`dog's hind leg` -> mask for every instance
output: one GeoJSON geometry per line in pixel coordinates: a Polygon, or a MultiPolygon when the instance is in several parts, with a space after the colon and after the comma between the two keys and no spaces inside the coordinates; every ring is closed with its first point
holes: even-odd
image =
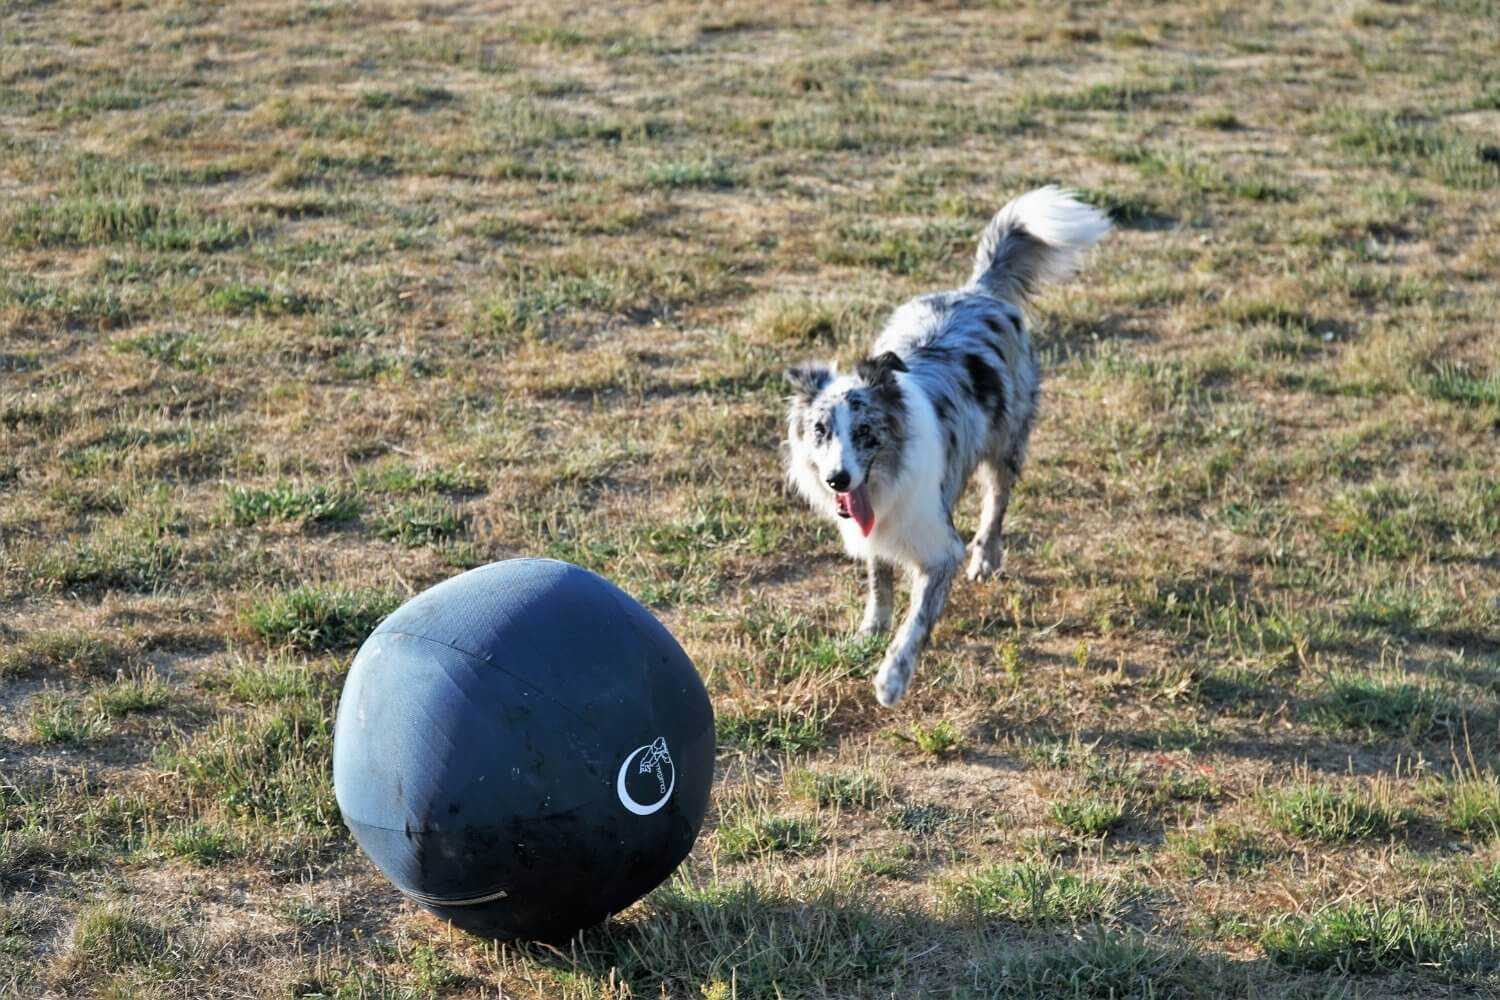
{"type": "Polygon", "coordinates": [[[1008,465],[986,459],[977,465],[976,474],[984,490],[978,528],[969,548],[971,554],[966,576],[973,580],[985,579],[1000,572],[1004,557],[1002,526],[1015,476],[1008,465]]]}
{"type": "Polygon", "coordinates": [[[917,568],[914,573],[910,607],[906,619],[888,648],[874,682],[877,698],[884,707],[891,707],[903,697],[909,687],[919,655],[944,607],[951,582],[957,571],[961,546],[956,537],[953,545],[957,552],[933,565],[917,568]]]}
{"type": "Polygon", "coordinates": [[[859,637],[868,637],[882,633],[889,628],[892,616],[894,584],[894,567],[889,563],[872,557],[867,560],[868,592],[866,605],[862,622],[858,632],[859,637]]]}

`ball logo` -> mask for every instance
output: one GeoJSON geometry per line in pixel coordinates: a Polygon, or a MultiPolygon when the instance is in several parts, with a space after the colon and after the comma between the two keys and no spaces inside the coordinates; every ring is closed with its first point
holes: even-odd
{"type": "Polygon", "coordinates": [[[657,738],[653,743],[638,748],[627,757],[619,769],[616,788],[619,799],[626,809],[637,815],[650,815],[661,809],[669,799],[675,786],[675,769],[665,739],[657,738]]]}

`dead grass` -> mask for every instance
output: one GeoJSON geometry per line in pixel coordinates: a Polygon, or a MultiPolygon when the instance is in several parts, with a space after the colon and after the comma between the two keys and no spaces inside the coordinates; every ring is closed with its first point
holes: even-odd
{"type": "Polygon", "coordinates": [[[1490,0],[1345,6],[1180,3],[589,7],[308,4],[11,4],[0,16],[0,995],[493,997],[537,998],[1442,996],[1494,991],[1500,753],[1499,227],[1486,208],[1500,186],[1490,0]],[[468,566],[519,554],[564,557],[605,573],[654,608],[684,642],[714,694],[723,767],[709,827],[679,878],[562,953],[466,940],[399,901],[343,834],[327,778],[331,714],[351,650],[399,600],[468,566]],[[958,280],[988,213],[1028,185],[1075,184],[1118,223],[1078,284],[1046,294],[1034,312],[1048,398],[1011,515],[1006,579],[957,589],[909,700],[892,716],[867,691],[879,644],[856,641],[859,574],[780,486],[780,369],[811,354],[854,359],[890,307],[914,292],[958,280]]]}

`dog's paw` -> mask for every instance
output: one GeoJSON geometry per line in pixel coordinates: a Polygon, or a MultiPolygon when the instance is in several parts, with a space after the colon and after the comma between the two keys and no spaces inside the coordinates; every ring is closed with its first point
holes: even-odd
{"type": "Polygon", "coordinates": [[[874,687],[877,700],[883,707],[890,708],[897,704],[906,693],[911,675],[910,667],[904,665],[898,660],[887,659],[882,665],[874,680],[874,687]]]}
{"type": "Polygon", "coordinates": [[[1004,561],[1004,554],[1002,549],[992,555],[979,546],[973,546],[970,550],[970,558],[966,574],[969,580],[984,580],[998,575],[1001,571],[1004,561]]]}
{"type": "Polygon", "coordinates": [[[866,640],[884,634],[889,628],[889,622],[865,620],[860,626],[854,635],[857,640],[866,640]]]}

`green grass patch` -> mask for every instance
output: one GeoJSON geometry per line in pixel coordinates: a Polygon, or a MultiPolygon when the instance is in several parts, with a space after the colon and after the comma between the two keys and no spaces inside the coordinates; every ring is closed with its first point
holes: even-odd
{"type": "Polygon", "coordinates": [[[1418,739],[1431,731],[1435,723],[1449,708],[1446,699],[1433,689],[1401,678],[1348,671],[1333,674],[1324,682],[1322,691],[1304,702],[1303,712],[1310,721],[1335,730],[1358,732],[1374,737],[1418,739]]]}
{"type": "Polygon", "coordinates": [[[908,803],[897,806],[885,816],[885,826],[926,839],[951,831],[958,825],[962,818],[958,812],[948,806],[937,803],[908,803]]]}
{"type": "Polygon", "coordinates": [[[1492,936],[1473,935],[1456,915],[1437,914],[1421,903],[1377,903],[1355,902],[1327,907],[1307,916],[1287,915],[1273,920],[1261,933],[1259,941],[1268,958],[1280,967],[1301,972],[1336,972],[1344,974],[1379,974],[1419,968],[1439,970],[1450,975],[1476,967],[1493,948],[1492,936]]]}
{"type": "Polygon", "coordinates": [[[401,598],[389,590],[304,586],[283,594],[268,597],[253,604],[245,613],[245,621],[251,632],[268,645],[312,652],[334,651],[353,648],[361,643],[377,625],[401,603],[401,598]]]}
{"type": "Polygon", "coordinates": [[[462,495],[482,493],[486,487],[485,479],[461,464],[452,468],[432,467],[424,468],[398,462],[375,469],[361,470],[354,479],[360,491],[399,495],[440,494],[462,495]]]}
{"type": "Polygon", "coordinates": [[[1118,794],[1111,796],[1090,792],[1086,792],[1052,803],[1048,813],[1050,819],[1065,829],[1080,836],[1091,837],[1105,836],[1125,822],[1128,813],[1124,797],[1118,794]]]}
{"type": "Polygon", "coordinates": [[[642,169],[640,182],[642,186],[650,188],[672,189],[677,188],[724,189],[735,187],[739,182],[738,175],[726,161],[711,156],[697,160],[669,160],[649,163],[642,169]]]}
{"type": "Polygon", "coordinates": [[[1339,790],[1304,778],[1289,786],[1271,790],[1265,796],[1266,810],[1271,823],[1279,830],[1301,839],[1331,843],[1391,837],[1403,832],[1409,820],[1406,813],[1383,798],[1357,790],[1339,790]]]}
{"type": "Polygon", "coordinates": [[[119,719],[133,714],[151,712],[165,708],[171,702],[172,690],[154,671],[149,669],[132,675],[121,675],[109,684],[95,691],[92,697],[94,703],[105,716],[111,719],[119,719]]]}
{"type": "Polygon", "coordinates": [[[719,857],[726,861],[737,862],[774,854],[799,855],[815,851],[825,843],[826,837],[815,820],[803,817],[768,814],[756,811],[722,820],[715,834],[719,857]]]}
{"type": "Polygon", "coordinates": [[[241,855],[240,841],[228,829],[199,822],[195,822],[171,831],[163,837],[160,843],[161,849],[168,855],[201,867],[214,867],[241,855]]]}
{"type": "Polygon", "coordinates": [[[1374,167],[1397,166],[1407,171],[1425,176],[1455,189],[1482,189],[1500,185],[1500,156],[1487,155],[1485,146],[1473,136],[1404,112],[1373,111],[1345,108],[1325,115],[1325,122],[1340,146],[1356,154],[1374,167]]]}
{"type": "Polygon", "coordinates": [[[169,590],[184,561],[184,549],[179,541],[156,533],[140,534],[124,531],[114,531],[81,543],[65,544],[46,551],[31,567],[32,578],[43,588],[72,593],[94,593],[112,591],[149,594],[169,590]]]}
{"type": "Polygon", "coordinates": [[[294,316],[314,312],[319,305],[312,297],[293,290],[241,283],[231,283],[214,289],[205,296],[204,301],[211,310],[231,316],[255,315],[260,316],[294,316]]]}
{"type": "Polygon", "coordinates": [[[1155,941],[1136,929],[1092,926],[1062,942],[1031,942],[995,949],[975,963],[972,974],[982,996],[1037,1000],[1066,997],[1070,1000],[1122,1000],[1126,998],[1188,997],[1208,999],[1247,994],[1246,985],[1221,959],[1193,951],[1178,943],[1155,941]]]}
{"type": "Polygon", "coordinates": [[[347,523],[357,519],[363,507],[359,499],[352,491],[320,485],[300,486],[284,481],[269,487],[257,488],[233,486],[226,493],[226,504],[232,523],[241,527],[280,522],[295,522],[301,524],[330,525],[347,523]]]}
{"type": "Polygon", "coordinates": [[[943,890],[948,906],[956,912],[979,920],[1003,920],[1025,925],[1067,923],[1076,924],[1110,917],[1119,911],[1124,897],[1118,887],[1110,883],[1064,871],[1053,864],[1037,861],[1027,861],[994,865],[953,879],[943,890]]]}
{"type": "Polygon", "coordinates": [[[939,757],[951,755],[962,747],[964,740],[963,735],[954,724],[947,720],[940,720],[931,724],[912,723],[905,732],[896,732],[893,736],[910,744],[923,753],[932,756],[939,757]]]}
{"type": "Polygon", "coordinates": [[[47,745],[80,746],[95,742],[110,732],[108,718],[96,707],[78,696],[52,691],[44,691],[33,698],[28,707],[27,717],[31,734],[36,742],[47,745]]]}
{"type": "Polygon", "coordinates": [[[7,241],[17,245],[41,247],[76,247],[128,243],[153,251],[219,252],[246,242],[250,232],[239,224],[207,217],[182,209],[165,207],[143,199],[127,199],[86,196],[66,198],[24,206],[7,227],[7,241]]]}
{"type": "Polygon", "coordinates": [[[1500,780],[1494,773],[1466,773],[1458,776],[1456,780],[1441,784],[1438,799],[1444,825],[1450,830],[1459,834],[1485,840],[1500,839],[1500,780]]]}
{"type": "Polygon", "coordinates": [[[1484,375],[1467,366],[1450,362],[1435,364],[1427,371],[1412,375],[1412,384],[1419,393],[1427,397],[1471,408],[1488,407],[1500,407],[1500,371],[1484,375]]]}
{"type": "Polygon", "coordinates": [[[799,768],[788,773],[786,781],[788,791],[795,797],[826,807],[870,809],[890,796],[889,783],[880,775],[866,769],[842,769],[830,771],[799,768]]]}
{"type": "Polygon", "coordinates": [[[1197,876],[1226,874],[1238,876],[1259,871],[1275,856],[1264,835],[1240,825],[1222,821],[1212,821],[1201,829],[1168,834],[1166,849],[1178,858],[1186,874],[1197,876]]]}
{"type": "Polygon", "coordinates": [[[587,971],[592,982],[605,983],[612,974],[638,997],[676,996],[723,1000],[730,998],[857,997],[889,995],[904,978],[900,972],[921,937],[921,922],[869,899],[852,882],[814,877],[802,881],[795,891],[754,880],[712,880],[700,886],[680,877],[648,896],[637,919],[586,933],[572,950],[578,971],[587,971]]]}
{"type": "Polygon", "coordinates": [[[61,672],[77,678],[111,676],[131,663],[136,655],[133,647],[81,631],[59,630],[29,633],[0,649],[0,679],[28,676],[42,672],[61,672]]]}
{"type": "Polygon", "coordinates": [[[247,718],[225,716],[165,751],[161,764],[175,774],[190,797],[201,804],[218,804],[234,815],[266,826],[309,832],[320,837],[335,836],[343,828],[328,777],[331,762],[332,736],[331,706],[323,702],[307,700],[278,705],[247,718]]]}
{"type": "Polygon", "coordinates": [[[398,505],[380,515],[377,521],[377,533],[383,538],[410,548],[442,542],[459,536],[465,532],[468,520],[452,503],[435,498],[421,497],[398,505]]]}
{"type": "Polygon", "coordinates": [[[716,715],[716,735],[720,749],[797,754],[807,753],[822,747],[826,739],[827,716],[815,710],[800,711],[773,708],[745,714],[722,712],[716,715]]]}
{"type": "Polygon", "coordinates": [[[145,917],[137,908],[125,903],[109,902],[86,905],[78,914],[68,945],[67,962],[75,971],[92,973],[117,971],[128,966],[147,965],[160,961],[165,955],[169,944],[168,935],[161,926],[145,917]]]}
{"type": "Polygon", "coordinates": [[[207,371],[221,361],[221,355],[205,333],[166,330],[123,337],[112,342],[112,348],[119,351],[138,354],[150,360],[181,371],[200,372],[207,371]]]}

